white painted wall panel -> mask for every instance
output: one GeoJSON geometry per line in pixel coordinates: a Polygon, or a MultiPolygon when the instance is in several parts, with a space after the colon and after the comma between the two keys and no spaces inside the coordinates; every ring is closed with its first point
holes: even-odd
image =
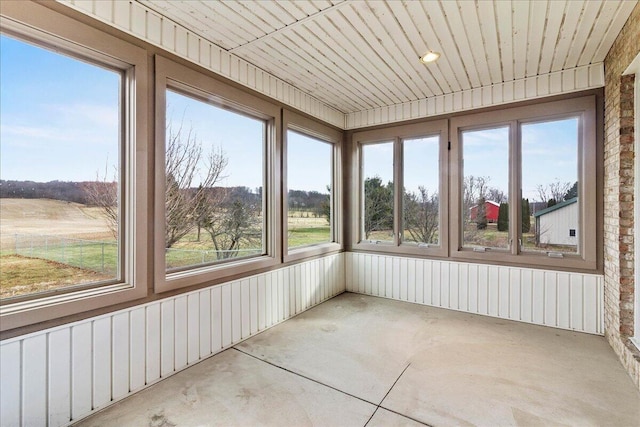
{"type": "Polygon", "coordinates": [[[130,382],[129,378],[130,374],[130,356],[129,345],[130,341],[129,312],[124,312],[113,316],[111,325],[113,353],[112,368],[112,398],[117,399],[128,394],[130,390],[130,382]]]}
{"type": "Polygon", "coordinates": [[[600,335],[604,333],[603,311],[603,275],[551,271],[519,267],[512,267],[423,259],[419,259],[364,253],[350,253],[345,256],[345,271],[354,273],[346,276],[346,289],[355,292],[507,319],[600,335]],[[387,292],[375,293],[373,286],[370,293],[364,283],[368,278],[364,265],[370,265],[373,271],[378,271],[378,288],[387,292]],[[388,274],[381,274],[382,269],[388,274]]]}
{"type": "Polygon", "coordinates": [[[138,390],[235,344],[297,313],[290,303],[295,304],[295,291],[305,289],[306,295],[298,313],[345,291],[345,254],[334,254],[243,279],[192,292],[24,336],[2,341],[0,345],[0,426],[40,425],[59,426],[74,422],[138,390]],[[294,271],[305,272],[290,281],[294,271]]]}
{"type": "Polygon", "coordinates": [[[69,328],[64,328],[50,333],[48,337],[48,364],[47,368],[49,377],[47,385],[48,403],[48,425],[59,425],[67,423],[71,418],[71,349],[70,344],[71,336],[71,332],[69,328]]]}
{"type": "Polygon", "coordinates": [[[145,308],[137,308],[129,312],[130,320],[130,374],[130,391],[136,391],[144,387],[146,380],[146,316],[145,308]]]}
{"type": "Polygon", "coordinates": [[[92,351],[92,326],[91,322],[84,322],[70,327],[72,336],[71,347],[72,360],[71,387],[72,398],[71,413],[72,419],[78,419],[90,413],[92,409],[92,363],[91,359],[92,351]]]}
{"type": "Polygon", "coordinates": [[[45,421],[48,417],[47,410],[47,338],[46,334],[42,334],[25,339],[22,344],[22,426],[39,426],[44,425],[45,421]]]}
{"type": "Polygon", "coordinates": [[[111,317],[103,317],[93,321],[93,364],[92,368],[93,374],[93,409],[103,408],[111,401],[112,373],[112,354],[113,350],[111,340],[112,336],[111,323],[111,317]]]}
{"type": "Polygon", "coordinates": [[[0,347],[0,377],[3,381],[0,381],[0,425],[4,426],[17,425],[21,424],[21,406],[22,401],[21,396],[22,392],[21,385],[21,371],[22,373],[21,355],[22,341],[15,341],[0,347]]]}

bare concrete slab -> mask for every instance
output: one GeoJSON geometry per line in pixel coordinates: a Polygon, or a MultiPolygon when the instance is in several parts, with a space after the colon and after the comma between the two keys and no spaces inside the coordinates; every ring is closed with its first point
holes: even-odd
{"type": "Polygon", "coordinates": [[[640,395],[603,337],[589,335],[348,293],[337,297],[143,391],[86,420],[80,426],[151,426],[256,425],[291,426],[311,425],[324,426],[446,426],[450,425],[519,426],[563,425],[640,426],[640,395]]]}
{"type": "Polygon", "coordinates": [[[372,405],[255,359],[236,350],[230,349],[208,359],[114,405],[79,424],[80,426],[109,427],[140,426],[166,427],[179,426],[341,426],[364,425],[371,416],[376,408],[372,405]]]}

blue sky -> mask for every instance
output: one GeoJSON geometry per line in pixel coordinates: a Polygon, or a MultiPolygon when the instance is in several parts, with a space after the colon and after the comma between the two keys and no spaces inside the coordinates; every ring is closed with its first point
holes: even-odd
{"type": "MultiPolygon", "coordinates": [[[[104,174],[107,164],[111,175],[118,158],[118,127],[120,74],[20,42],[3,35],[0,39],[0,177],[7,180],[60,181],[95,180],[97,173],[104,174]]],[[[222,186],[246,186],[254,189],[262,184],[263,125],[261,121],[236,114],[170,91],[167,97],[168,119],[176,127],[181,122],[195,132],[207,151],[214,147],[222,149],[229,160],[222,186]]],[[[532,200],[537,198],[536,186],[558,181],[572,183],[577,180],[577,118],[522,125],[522,176],[524,197],[532,200]]],[[[506,127],[486,130],[465,132],[463,138],[466,175],[490,176],[490,186],[508,191],[508,157],[506,127]]],[[[289,162],[293,189],[325,191],[330,178],[325,144],[306,144],[302,135],[291,133],[289,142],[295,151],[297,146],[305,148],[290,155],[300,160],[289,162]]],[[[420,184],[433,191],[437,188],[437,150],[433,142],[410,143],[405,158],[405,187],[414,192],[420,184]]],[[[365,176],[379,175],[385,182],[392,179],[392,143],[368,145],[365,154],[365,176]]]]}
{"type": "Polygon", "coordinates": [[[107,163],[116,164],[118,157],[118,123],[120,74],[78,61],[17,41],[3,35],[0,39],[0,141],[2,153],[0,160],[0,176],[4,179],[44,181],[57,180],[78,181],[95,179],[97,171],[103,174],[107,163]]]}

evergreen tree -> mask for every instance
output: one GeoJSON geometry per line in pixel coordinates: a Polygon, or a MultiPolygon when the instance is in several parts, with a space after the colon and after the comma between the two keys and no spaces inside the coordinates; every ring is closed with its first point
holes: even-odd
{"type": "Polygon", "coordinates": [[[529,233],[531,228],[530,211],[530,204],[528,199],[522,199],[522,232],[525,233],[529,233]]]}
{"type": "Polygon", "coordinates": [[[497,231],[508,231],[509,225],[509,212],[508,214],[509,207],[508,203],[501,203],[499,207],[498,217],[497,222],[497,231]]]}
{"type": "Polygon", "coordinates": [[[567,192],[564,197],[564,200],[568,200],[574,198],[578,196],[578,182],[576,181],[573,185],[567,192]]]}

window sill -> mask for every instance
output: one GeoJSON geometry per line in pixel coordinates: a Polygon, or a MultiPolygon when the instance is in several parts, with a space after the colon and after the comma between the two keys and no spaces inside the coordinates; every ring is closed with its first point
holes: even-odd
{"type": "Polygon", "coordinates": [[[5,331],[57,318],[80,313],[146,297],[148,292],[146,286],[132,286],[128,284],[123,283],[56,295],[13,303],[8,303],[0,306],[0,331],[5,331]]]}
{"type": "Polygon", "coordinates": [[[426,247],[409,244],[404,244],[397,246],[390,242],[383,242],[377,243],[361,241],[353,246],[354,251],[385,253],[392,255],[400,256],[404,255],[409,256],[447,258],[447,248],[442,246],[430,246],[426,247]]]}
{"type": "Polygon", "coordinates": [[[334,243],[325,243],[294,248],[289,250],[288,254],[284,255],[284,262],[289,262],[296,261],[312,257],[318,256],[325,255],[338,252],[342,250],[342,246],[338,243],[332,242],[334,243]]]}
{"type": "Polygon", "coordinates": [[[257,257],[219,264],[196,267],[183,271],[168,273],[161,271],[156,272],[155,291],[158,293],[194,286],[206,284],[213,284],[224,281],[230,277],[245,274],[250,274],[255,271],[266,268],[272,267],[281,263],[277,259],[271,256],[257,257]]]}

